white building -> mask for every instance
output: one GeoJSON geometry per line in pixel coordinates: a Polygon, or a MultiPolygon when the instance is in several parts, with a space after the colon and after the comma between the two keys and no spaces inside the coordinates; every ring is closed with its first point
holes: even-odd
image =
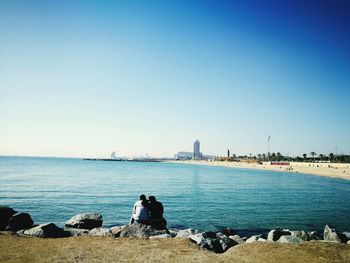
{"type": "Polygon", "coordinates": [[[178,152],[175,156],[176,159],[181,160],[189,160],[193,158],[193,153],[191,152],[187,152],[181,151],[183,152],[178,152]]]}
{"type": "Polygon", "coordinates": [[[201,159],[200,147],[200,143],[199,140],[197,140],[194,142],[193,149],[193,159],[201,159]]]}
{"type": "Polygon", "coordinates": [[[111,159],[116,159],[116,152],[114,150],[111,154],[111,159]]]}

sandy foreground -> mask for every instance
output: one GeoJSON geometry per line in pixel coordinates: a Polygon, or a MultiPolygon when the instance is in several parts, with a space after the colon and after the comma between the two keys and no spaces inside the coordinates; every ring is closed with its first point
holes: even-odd
{"type": "Polygon", "coordinates": [[[226,252],[222,254],[215,254],[198,248],[195,244],[184,238],[160,239],[147,239],[137,238],[129,239],[125,238],[97,237],[74,237],[55,239],[45,239],[26,237],[20,237],[4,234],[0,234],[0,262],[212,262],[320,262],[350,262],[350,245],[344,244],[317,242],[309,242],[297,245],[273,243],[257,243],[237,245],[226,252]]]}
{"type": "Polygon", "coordinates": [[[251,163],[239,162],[217,161],[191,160],[185,161],[170,161],[168,162],[175,163],[195,164],[202,165],[219,166],[224,167],[243,168],[250,169],[267,170],[284,172],[309,174],[323,176],[339,178],[346,179],[350,179],[350,164],[348,163],[345,164],[341,163],[318,163],[290,162],[290,165],[286,166],[265,164],[251,163]]]}

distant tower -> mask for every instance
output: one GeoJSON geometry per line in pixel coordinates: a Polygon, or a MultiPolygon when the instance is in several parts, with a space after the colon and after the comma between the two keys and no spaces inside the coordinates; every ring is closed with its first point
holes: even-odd
{"type": "Polygon", "coordinates": [[[197,140],[194,142],[193,151],[193,159],[200,159],[201,157],[200,148],[200,144],[199,140],[197,140]]]}
{"type": "Polygon", "coordinates": [[[231,150],[227,149],[227,158],[230,158],[230,151],[231,150]]]}
{"type": "Polygon", "coordinates": [[[114,150],[111,154],[111,159],[116,159],[116,152],[114,150]]]}

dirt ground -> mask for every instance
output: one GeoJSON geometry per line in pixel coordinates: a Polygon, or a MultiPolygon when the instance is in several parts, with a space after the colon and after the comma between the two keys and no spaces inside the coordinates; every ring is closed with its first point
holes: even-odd
{"type": "Polygon", "coordinates": [[[273,243],[258,243],[238,245],[230,249],[223,254],[216,254],[200,249],[193,243],[186,239],[179,238],[165,239],[145,239],[137,238],[133,239],[119,238],[115,239],[103,237],[75,237],[56,239],[44,239],[25,237],[20,237],[4,234],[0,234],[0,262],[212,262],[249,262],[249,263],[260,262],[350,262],[350,245],[342,244],[310,242],[298,245],[294,245],[273,243]]]}

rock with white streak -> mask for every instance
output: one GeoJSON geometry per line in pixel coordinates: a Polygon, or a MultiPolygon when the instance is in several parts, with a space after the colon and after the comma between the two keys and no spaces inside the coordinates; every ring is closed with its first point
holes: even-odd
{"type": "Polygon", "coordinates": [[[283,243],[295,244],[299,244],[304,242],[303,240],[295,236],[289,235],[284,235],[279,238],[278,242],[283,243]]]}
{"type": "Polygon", "coordinates": [[[102,215],[101,215],[97,213],[82,213],[72,217],[72,218],[65,223],[65,227],[70,228],[77,228],[88,229],[90,230],[94,228],[101,227],[103,222],[103,220],[102,215]]]}
{"type": "Polygon", "coordinates": [[[187,238],[191,235],[195,235],[198,234],[198,230],[197,230],[190,228],[189,229],[179,230],[177,233],[176,238],[187,238]]]}
{"type": "Polygon", "coordinates": [[[114,236],[110,228],[97,227],[99,228],[95,228],[91,230],[90,230],[88,235],[91,236],[95,236],[108,237],[112,237],[114,236]]]}

